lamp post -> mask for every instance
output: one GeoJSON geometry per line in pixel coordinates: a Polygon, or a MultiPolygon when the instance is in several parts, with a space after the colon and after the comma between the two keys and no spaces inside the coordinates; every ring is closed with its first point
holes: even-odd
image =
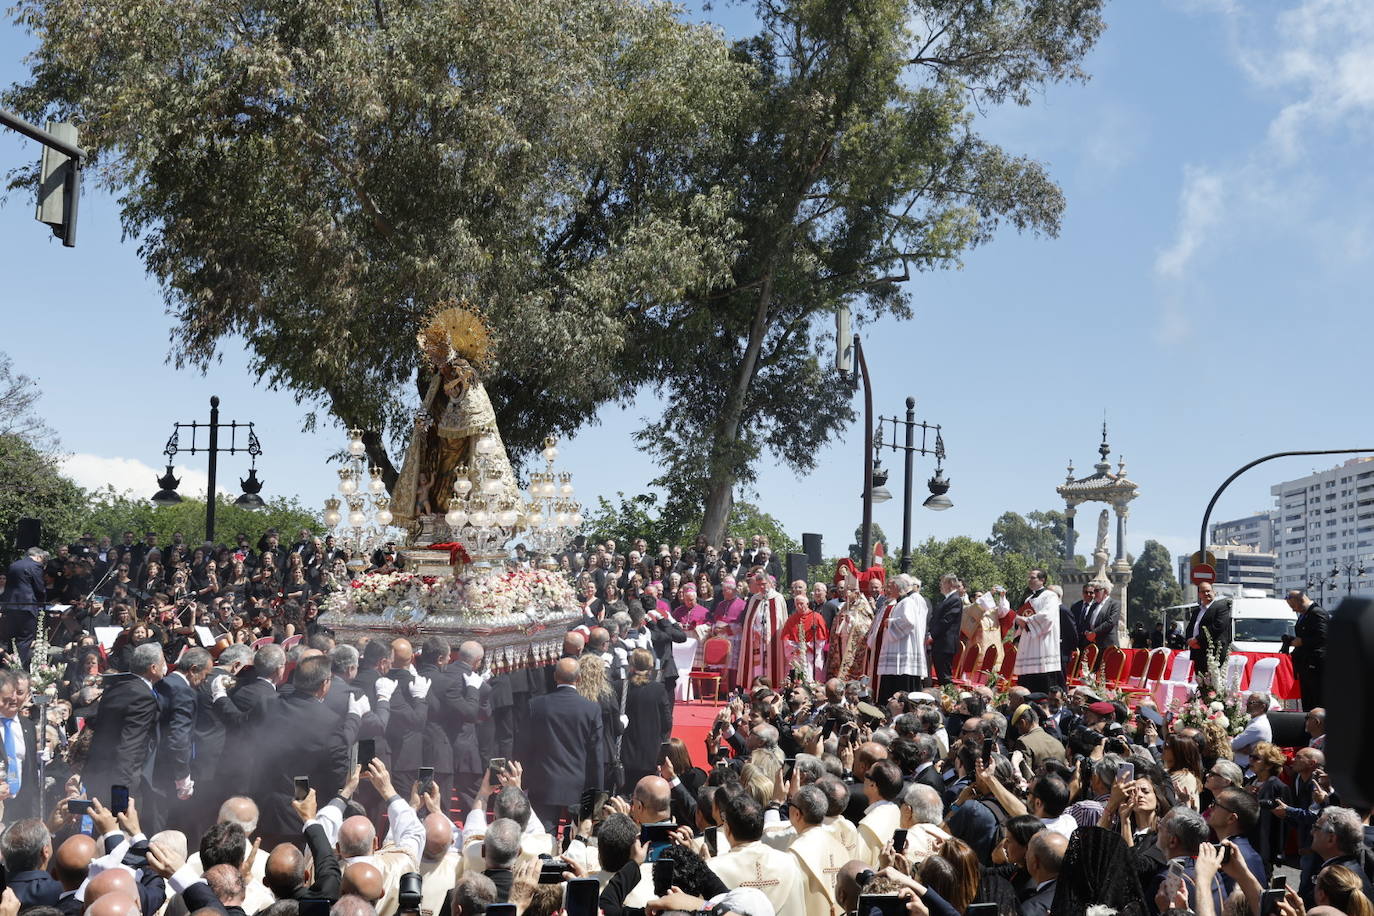
{"type": "Polygon", "coordinates": [[[1346,580],[1347,596],[1351,596],[1353,592],[1353,581],[1355,577],[1362,579],[1368,571],[1361,561],[1355,563],[1335,564],[1330,574],[1332,580],[1338,579],[1343,570],[1346,580]]]}
{"type": "Polygon", "coordinates": [[[902,551],[900,563],[901,573],[910,570],[911,542],[912,479],[915,455],[935,455],[937,459],[935,474],[927,483],[931,494],[923,503],[924,507],[936,511],[943,511],[954,505],[947,495],[950,483],[944,476],[942,466],[945,454],[940,426],[915,421],[915,397],[907,396],[905,419],[894,417],[879,417],[876,450],[881,451],[884,447],[905,453],[902,551]],[[897,444],[896,432],[899,425],[905,428],[905,444],[897,444]],[[886,422],[892,425],[891,441],[884,442],[883,427],[886,422]],[[915,445],[914,432],[919,427],[922,433],[920,446],[915,445]],[[933,431],[935,438],[933,447],[927,448],[928,435],[933,431]]]}
{"type": "Polygon", "coordinates": [[[182,499],[176,488],[180,482],[173,474],[173,459],[179,452],[188,452],[193,455],[200,451],[208,453],[205,536],[206,541],[214,541],[216,501],[215,496],[218,454],[222,452],[234,453],[247,452],[252,460],[248,477],[239,481],[243,492],[233,503],[247,510],[260,510],[266,506],[260,495],[263,484],[256,476],[256,458],[263,452],[252,422],[222,424],[219,419],[219,397],[210,397],[210,420],[208,424],[177,422],[163,450],[167,463],[164,475],[157,480],[160,488],[150,500],[161,507],[181,503],[182,499]],[[180,444],[180,434],[183,429],[191,429],[191,445],[187,447],[180,444]],[[228,429],[231,441],[228,447],[220,445],[220,431],[228,429]],[[197,436],[202,429],[208,432],[207,445],[199,446],[197,436]],[[239,430],[246,432],[247,442],[241,446],[236,442],[239,430]]]}
{"type": "Polygon", "coordinates": [[[1309,573],[1307,585],[1308,589],[1316,588],[1323,602],[1326,600],[1325,592],[1328,590],[1333,590],[1337,587],[1336,578],[1339,574],[1339,570],[1332,570],[1331,574],[1325,575],[1318,573],[1309,573]]]}

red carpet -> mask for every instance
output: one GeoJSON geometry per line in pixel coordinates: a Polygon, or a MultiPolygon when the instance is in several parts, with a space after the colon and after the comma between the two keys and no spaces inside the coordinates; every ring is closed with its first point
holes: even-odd
{"type": "Polygon", "coordinates": [[[674,705],[673,718],[673,736],[680,738],[688,748],[694,765],[708,771],[710,767],[705,744],[710,733],[712,724],[722,704],[710,702],[679,702],[674,705]]]}

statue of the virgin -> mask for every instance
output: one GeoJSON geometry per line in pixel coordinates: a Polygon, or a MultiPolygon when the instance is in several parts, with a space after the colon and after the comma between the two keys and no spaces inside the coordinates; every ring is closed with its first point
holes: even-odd
{"type": "Polygon", "coordinates": [[[497,499],[508,499],[517,507],[520,493],[496,424],[496,416],[478,373],[490,357],[490,335],[480,317],[468,308],[452,307],[439,311],[417,338],[422,355],[433,371],[393,493],[392,509],[396,524],[412,528],[412,541],[443,537],[443,518],[460,475],[470,480],[474,491],[479,491],[484,479],[496,478],[501,484],[497,499]],[[496,446],[479,456],[476,444],[482,436],[491,436],[496,446]]]}

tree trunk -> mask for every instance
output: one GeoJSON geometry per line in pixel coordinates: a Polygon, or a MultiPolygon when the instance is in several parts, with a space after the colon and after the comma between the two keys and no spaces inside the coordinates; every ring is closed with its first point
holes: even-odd
{"type": "Polygon", "coordinates": [[[702,529],[708,544],[721,545],[733,504],[733,486],[738,476],[733,464],[733,449],[727,447],[737,440],[743,416],[745,399],[754,376],[766,331],[774,279],[772,258],[768,262],[745,352],[737,370],[729,396],[713,430],[710,469],[702,529]],[[721,454],[720,442],[726,444],[726,454],[721,454]]]}
{"type": "Polygon", "coordinates": [[[717,545],[722,544],[733,505],[733,491],[734,475],[730,474],[727,479],[719,478],[713,479],[706,497],[704,518],[701,532],[705,537],[708,544],[717,545]]]}

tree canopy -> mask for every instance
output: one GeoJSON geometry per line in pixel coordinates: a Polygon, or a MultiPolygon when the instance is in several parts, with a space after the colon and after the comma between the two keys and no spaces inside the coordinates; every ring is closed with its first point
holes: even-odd
{"type": "MultiPolygon", "coordinates": [[[[117,543],[124,531],[132,531],[138,540],[147,532],[157,533],[159,544],[169,543],[174,532],[183,534],[187,544],[200,545],[204,540],[206,504],[204,500],[186,498],[173,506],[155,506],[145,499],[125,493],[118,493],[107,487],[90,495],[82,520],[83,529],[99,537],[108,536],[117,543]]],[[[318,514],[300,505],[296,498],[274,497],[260,510],[248,510],[235,505],[231,499],[217,493],[216,512],[216,539],[218,543],[232,544],[239,533],[247,534],[253,545],[270,529],[276,529],[285,543],[293,542],[302,527],[319,533],[324,527],[318,514]]]]}
{"type": "MultiPolygon", "coordinates": [[[[1055,235],[1065,201],[1041,164],[1002,150],[974,130],[979,106],[1027,102],[1048,83],[1084,77],[1080,62],[1103,28],[1100,0],[1030,0],[953,4],[930,0],[759,0],[757,34],[730,47],[716,29],[684,23],[677,8],[652,0],[336,0],[169,4],[153,0],[18,0],[12,15],[41,38],[28,81],[5,92],[3,101],[36,122],[52,116],[74,120],[167,302],[177,364],[204,367],[241,341],[264,384],[293,393],[314,423],[318,410],[365,431],[369,458],[394,481],[391,456],[410,434],[417,389],[427,382],[412,337],[429,312],[449,299],[481,306],[497,337],[496,364],[487,381],[505,440],[517,461],[551,432],[568,434],[594,419],[596,407],[653,388],[667,404],[662,421],[644,429],[643,442],[661,462],[670,518],[698,516],[711,541],[724,534],[735,496],[766,453],[801,474],[814,465],[812,444],[850,421],[849,394],[825,353],[833,315],[851,309],[859,324],[909,316],[912,274],[952,266],[1001,227],[1055,235]]],[[[11,186],[29,186],[35,172],[23,169],[11,186]]]]}
{"type": "Polygon", "coordinates": [[[1183,591],[1179,583],[1171,554],[1165,546],[1154,540],[1147,540],[1140,556],[1133,561],[1128,600],[1128,621],[1132,626],[1136,623],[1152,624],[1163,619],[1162,609],[1182,603],[1183,591]]]}
{"type": "Polygon", "coordinates": [[[7,562],[17,556],[14,538],[20,518],[35,518],[41,522],[43,535],[40,546],[51,548],[58,544],[74,542],[86,504],[86,494],[78,485],[61,474],[54,455],[38,448],[23,437],[12,433],[0,433],[0,558],[7,562]]]}

